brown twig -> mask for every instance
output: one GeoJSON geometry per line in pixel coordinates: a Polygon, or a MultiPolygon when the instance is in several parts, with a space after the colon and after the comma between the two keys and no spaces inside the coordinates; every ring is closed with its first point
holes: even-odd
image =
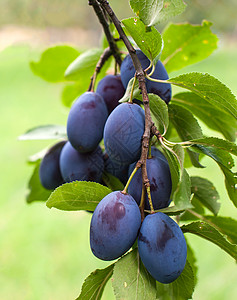
{"type": "Polygon", "coordinates": [[[159,140],[163,138],[159,131],[158,130],[155,125],[152,125],[151,129],[151,133],[152,135],[157,137],[158,141],[159,140]]]}
{"type": "MultiPolygon", "coordinates": [[[[149,190],[150,184],[147,174],[146,164],[147,154],[148,154],[149,142],[151,134],[151,129],[154,124],[153,123],[151,116],[149,104],[149,100],[146,88],[145,79],[145,74],[140,62],[136,54],[136,50],[135,50],[124,32],[120,22],[107,1],[105,0],[97,0],[105,10],[110,17],[116,28],[118,32],[121,39],[124,43],[132,59],[136,72],[136,76],[138,80],[139,84],[139,88],[140,88],[143,99],[145,114],[145,130],[143,135],[142,144],[142,150],[140,159],[138,163],[142,169],[142,173],[143,183],[148,191],[149,190]]],[[[154,211],[152,206],[150,211],[154,211]]]]}
{"type": "Polygon", "coordinates": [[[113,55],[118,65],[120,66],[122,62],[121,55],[118,48],[114,38],[111,33],[106,17],[102,8],[97,0],[89,0],[88,2],[93,8],[100,22],[103,27],[104,32],[108,42],[113,55]]]}
{"type": "Polygon", "coordinates": [[[94,91],[94,86],[96,78],[104,64],[112,54],[112,50],[108,47],[109,48],[106,48],[100,57],[100,58],[97,64],[94,72],[92,76],[91,77],[90,85],[89,86],[88,91],[94,91]]]}

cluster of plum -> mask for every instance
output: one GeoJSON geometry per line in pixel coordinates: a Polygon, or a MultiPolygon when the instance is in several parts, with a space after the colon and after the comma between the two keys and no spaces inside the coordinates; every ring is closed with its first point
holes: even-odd
{"type": "MultiPolygon", "coordinates": [[[[70,110],[67,123],[67,129],[68,141],[59,142],[51,148],[42,160],[40,167],[40,179],[43,186],[48,189],[53,189],[65,182],[70,182],[76,180],[83,180],[103,183],[102,176],[104,170],[118,178],[125,184],[133,171],[141,154],[141,144],[145,126],[145,116],[143,108],[139,104],[131,103],[125,103],[119,104],[118,100],[122,98],[129,81],[134,76],[135,72],[131,57],[127,54],[121,66],[121,75],[107,75],[99,82],[95,92],[86,92],[77,99],[70,110]],[[105,151],[104,154],[99,145],[103,138],[105,151]]],[[[141,169],[138,169],[132,178],[127,191],[114,191],[101,200],[94,212],[91,220],[90,233],[90,243],[93,254],[103,260],[113,260],[120,257],[129,250],[137,239],[139,254],[143,263],[152,276],[159,282],[166,283],[174,281],[181,273],[186,263],[187,247],[182,231],[176,222],[168,216],[160,212],[147,215],[142,223],[139,206],[142,196],[143,187],[141,169]]],[[[147,162],[147,169],[153,206],[155,210],[161,209],[169,206],[172,185],[169,165],[164,155],[156,148],[152,146],[147,162]]],[[[157,94],[168,104],[171,97],[171,88],[169,84],[155,82],[147,80],[146,84],[148,92],[157,94]]],[[[168,79],[168,75],[162,63],[159,60],[151,77],[159,79],[168,79]]],[[[151,61],[138,49],[137,54],[144,70],[149,67],[151,61]]],[[[145,195],[145,209],[150,211],[150,207],[147,195],[145,195]]]]}

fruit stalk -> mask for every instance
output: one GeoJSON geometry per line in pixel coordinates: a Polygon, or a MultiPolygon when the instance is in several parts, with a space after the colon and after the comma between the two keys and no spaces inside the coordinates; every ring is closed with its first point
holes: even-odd
{"type": "Polygon", "coordinates": [[[113,53],[110,47],[109,47],[107,48],[106,48],[100,57],[100,58],[97,64],[94,72],[92,76],[91,77],[90,85],[89,86],[88,91],[94,91],[94,87],[96,78],[104,64],[113,53]]]}
{"type": "Polygon", "coordinates": [[[127,193],[127,191],[128,187],[133,177],[138,169],[138,168],[135,167],[135,168],[129,178],[126,184],[126,186],[125,186],[123,191],[121,192],[125,194],[127,193]]]}

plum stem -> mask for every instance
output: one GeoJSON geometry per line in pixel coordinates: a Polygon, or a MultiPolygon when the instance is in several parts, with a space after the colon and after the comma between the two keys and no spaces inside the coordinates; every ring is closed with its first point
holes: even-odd
{"type": "Polygon", "coordinates": [[[150,186],[148,186],[147,189],[147,194],[150,208],[151,212],[152,213],[150,214],[155,213],[152,201],[151,197],[150,186]]]}
{"type": "Polygon", "coordinates": [[[102,26],[107,40],[109,44],[109,47],[112,52],[112,54],[114,57],[118,65],[121,66],[122,61],[120,52],[119,51],[118,47],[114,38],[110,30],[109,25],[106,19],[105,13],[102,6],[99,4],[97,0],[89,0],[88,3],[88,4],[92,6],[102,26]]]}
{"type": "Polygon", "coordinates": [[[172,153],[176,158],[179,164],[181,169],[183,168],[183,164],[176,152],[171,148],[164,143],[163,138],[164,137],[160,137],[159,140],[162,146],[172,153]]]}
{"type": "Polygon", "coordinates": [[[122,193],[126,194],[127,192],[127,188],[128,190],[129,184],[130,184],[133,177],[137,171],[138,169],[138,167],[135,167],[128,180],[122,192],[122,193]]]}
{"type": "Polygon", "coordinates": [[[90,83],[88,90],[89,91],[94,91],[94,87],[96,80],[96,78],[104,64],[112,54],[112,52],[110,48],[106,48],[100,57],[100,58],[97,64],[94,72],[91,78],[90,83]]]}
{"type": "Polygon", "coordinates": [[[170,82],[167,80],[156,79],[151,77],[150,77],[154,71],[152,72],[148,75],[149,74],[146,74],[146,78],[151,81],[155,82],[162,83],[172,84],[172,82],[170,82]]]}
{"type": "Polygon", "coordinates": [[[149,143],[148,154],[148,159],[151,159],[152,158],[151,151],[152,140],[150,139],[149,143]]]}
{"type": "Polygon", "coordinates": [[[183,147],[189,147],[195,145],[195,143],[190,141],[178,142],[174,143],[174,142],[169,141],[163,137],[163,140],[165,144],[171,147],[172,147],[176,145],[181,145],[183,147]]]}
{"type": "Polygon", "coordinates": [[[118,65],[116,61],[114,61],[114,75],[117,75],[118,71],[118,65]]]}
{"type": "Polygon", "coordinates": [[[153,74],[155,70],[155,66],[152,62],[149,67],[145,70],[146,72],[146,77],[149,78],[151,77],[148,77],[153,75],[151,74],[153,74]],[[147,69],[148,71],[151,67],[152,65],[152,69],[150,73],[148,75],[147,73],[147,69]]]}
{"type": "Polygon", "coordinates": [[[188,212],[197,218],[207,223],[215,228],[219,231],[221,231],[220,227],[219,227],[215,224],[203,216],[194,211],[190,209],[187,209],[187,213],[188,212]]]}

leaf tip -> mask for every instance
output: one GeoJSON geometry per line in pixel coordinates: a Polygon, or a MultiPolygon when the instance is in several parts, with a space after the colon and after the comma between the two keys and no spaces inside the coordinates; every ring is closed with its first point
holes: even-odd
{"type": "Polygon", "coordinates": [[[50,197],[46,202],[46,206],[50,209],[54,206],[51,204],[50,197]]]}

